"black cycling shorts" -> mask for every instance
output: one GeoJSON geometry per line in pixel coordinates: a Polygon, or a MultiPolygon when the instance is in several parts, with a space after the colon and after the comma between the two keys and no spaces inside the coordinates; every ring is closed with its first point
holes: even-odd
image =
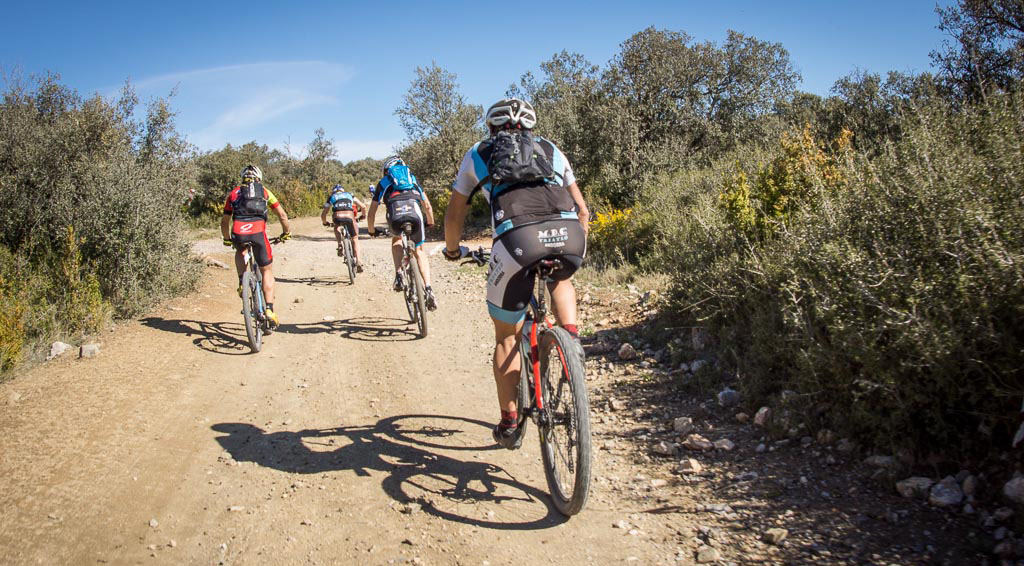
{"type": "Polygon", "coordinates": [[[412,231],[411,240],[418,246],[423,244],[425,240],[425,226],[423,214],[418,199],[403,199],[391,201],[387,203],[387,217],[392,231],[395,236],[399,235],[402,229],[402,225],[407,222],[412,223],[412,231]]]}
{"type": "Polygon", "coordinates": [[[236,249],[242,249],[243,242],[251,242],[255,260],[258,266],[263,267],[269,266],[273,262],[271,247],[265,231],[265,222],[261,221],[252,221],[236,220],[233,222],[232,235],[232,240],[236,249]]]}
{"type": "Polygon", "coordinates": [[[488,310],[492,318],[510,323],[517,323],[524,317],[534,286],[537,263],[543,259],[556,258],[561,260],[562,268],[551,275],[556,282],[570,278],[583,263],[586,249],[586,236],[578,219],[554,219],[517,227],[501,235],[493,244],[488,276],[487,293],[488,310]]]}
{"type": "Polygon", "coordinates": [[[340,226],[344,224],[348,226],[350,236],[358,236],[358,229],[354,218],[350,215],[336,214],[333,217],[333,222],[334,226],[340,226]]]}

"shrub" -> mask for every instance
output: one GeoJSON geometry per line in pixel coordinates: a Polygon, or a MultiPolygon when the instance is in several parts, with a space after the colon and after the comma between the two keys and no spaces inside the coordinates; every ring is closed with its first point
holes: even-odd
{"type": "MultiPolygon", "coordinates": [[[[1019,418],[1024,338],[1024,237],[1018,228],[1024,221],[1024,98],[1018,95],[994,98],[986,107],[955,112],[940,105],[905,118],[903,138],[872,161],[851,158],[835,164],[835,176],[820,175],[817,191],[789,191],[785,207],[753,206],[772,230],[738,238],[737,214],[726,205],[717,212],[705,210],[702,229],[679,233],[691,249],[711,242],[717,252],[678,256],[673,300],[675,313],[692,324],[705,326],[716,337],[722,364],[737,375],[752,403],[761,403],[789,389],[805,400],[815,423],[847,431],[883,448],[911,447],[921,452],[982,452],[993,443],[1005,446],[1019,418]],[[829,190],[828,179],[842,179],[842,190],[829,190]],[[978,439],[977,430],[992,431],[993,436],[978,439]]],[[[773,163],[793,162],[784,149],[773,163]]],[[[799,179],[789,174],[768,176],[773,179],[799,179]]],[[[735,178],[725,185],[737,195],[735,178]]],[[[778,182],[771,187],[801,187],[778,182]]]]}
{"type": "Polygon", "coordinates": [[[195,173],[188,160],[188,147],[173,131],[173,115],[163,99],[150,104],[142,121],[133,119],[137,100],[128,87],[114,103],[97,96],[83,101],[75,92],[59,84],[57,77],[47,76],[30,87],[17,78],[10,80],[0,107],[0,227],[0,245],[5,251],[3,300],[16,303],[5,323],[5,341],[41,341],[52,335],[96,332],[108,316],[111,306],[118,315],[131,316],[163,298],[189,290],[198,277],[199,267],[184,236],[183,207],[187,193],[187,180],[195,173]]]}

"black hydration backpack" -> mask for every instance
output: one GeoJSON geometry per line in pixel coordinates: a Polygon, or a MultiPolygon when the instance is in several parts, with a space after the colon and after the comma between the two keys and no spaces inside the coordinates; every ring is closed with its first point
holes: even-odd
{"type": "Polygon", "coordinates": [[[268,204],[265,190],[262,184],[257,182],[252,182],[247,185],[241,185],[238,197],[232,205],[234,217],[240,219],[267,219],[268,204]]]}
{"type": "Polygon", "coordinates": [[[550,160],[531,133],[514,130],[501,130],[490,138],[491,151],[487,164],[490,184],[495,188],[547,180],[554,178],[554,169],[550,160]]]}
{"type": "Polygon", "coordinates": [[[502,130],[480,145],[478,152],[487,165],[489,175],[479,183],[478,187],[491,182],[490,202],[493,225],[516,226],[561,217],[563,212],[575,211],[575,204],[569,192],[559,183],[552,164],[555,148],[549,141],[539,140],[530,131],[502,130]]]}

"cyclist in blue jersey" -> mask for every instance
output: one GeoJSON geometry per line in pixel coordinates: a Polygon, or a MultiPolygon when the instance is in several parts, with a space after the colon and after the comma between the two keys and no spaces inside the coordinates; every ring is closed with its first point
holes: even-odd
{"type": "Polygon", "coordinates": [[[400,291],[413,282],[403,282],[401,271],[402,248],[400,234],[402,223],[410,222],[413,228],[411,237],[416,247],[416,258],[425,288],[425,305],[430,310],[436,310],[437,303],[431,287],[428,257],[422,246],[425,241],[426,228],[434,225],[433,211],[428,198],[407,166],[401,158],[394,156],[386,159],[382,167],[382,177],[373,190],[372,199],[367,216],[368,235],[375,236],[375,217],[378,206],[382,203],[386,206],[387,219],[392,231],[392,253],[396,272],[393,290],[400,291]]]}
{"type": "Polygon", "coordinates": [[[526,101],[512,98],[502,100],[490,107],[484,117],[491,136],[469,149],[461,162],[445,217],[445,258],[456,262],[460,257],[459,246],[470,198],[478,188],[490,204],[494,238],[487,282],[487,305],[494,325],[496,345],[493,357],[493,369],[501,415],[500,421],[491,432],[494,440],[504,448],[516,448],[518,417],[514,398],[520,374],[519,342],[524,319],[533,288],[535,272],[531,267],[543,258],[559,258],[562,268],[552,274],[555,284],[548,286],[557,323],[577,339],[576,344],[582,357],[582,348],[578,343],[576,293],[570,278],[582,263],[585,254],[589,212],[568,160],[553,143],[532,133],[537,120],[533,107],[526,101]]]}
{"type": "Polygon", "coordinates": [[[364,213],[366,209],[365,205],[356,197],[338,184],[333,187],[329,196],[323,207],[320,219],[325,226],[333,225],[334,232],[337,242],[337,252],[339,256],[343,255],[341,226],[347,226],[355,257],[357,273],[363,271],[358,235],[358,227],[356,223],[356,216],[364,213]],[[329,211],[332,215],[332,223],[326,222],[329,211]]]}

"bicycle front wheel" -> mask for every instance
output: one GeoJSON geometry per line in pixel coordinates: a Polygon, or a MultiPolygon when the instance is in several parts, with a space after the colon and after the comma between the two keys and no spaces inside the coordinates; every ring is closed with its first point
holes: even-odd
{"type": "Polygon", "coordinates": [[[421,338],[425,338],[428,333],[428,329],[426,317],[425,298],[425,293],[423,281],[419,270],[418,261],[414,253],[410,253],[409,260],[409,276],[410,280],[409,285],[414,291],[414,300],[410,303],[412,308],[415,312],[414,318],[417,324],[419,332],[421,338]]]}
{"type": "Polygon", "coordinates": [[[584,381],[583,361],[570,334],[562,328],[556,327],[545,331],[540,341],[540,364],[542,397],[545,407],[539,427],[541,449],[547,481],[554,505],[563,515],[570,516],[576,514],[584,507],[589,493],[591,462],[591,443],[588,399],[584,381]]]}
{"type": "Polygon", "coordinates": [[[262,330],[258,316],[259,308],[258,287],[259,283],[250,271],[247,271],[243,274],[241,283],[242,291],[242,311],[246,333],[252,352],[257,353],[261,350],[262,334],[262,330]]]}

